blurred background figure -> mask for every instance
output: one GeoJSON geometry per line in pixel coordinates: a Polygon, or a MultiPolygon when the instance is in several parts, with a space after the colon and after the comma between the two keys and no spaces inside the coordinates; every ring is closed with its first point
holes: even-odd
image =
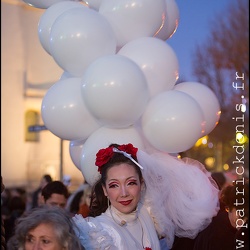
{"type": "Polygon", "coordinates": [[[86,182],[84,181],[78,188],[71,193],[67,201],[67,203],[65,209],[73,214],[77,213],[79,209],[80,205],[80,201],[82,196],[84,195],[84,191],[89,188],[90,188],[90,185],[86,182]]]}
{"type": "Polygon", "coordinates": [[[80,202],[82,197],[84,193],[84,191],[82,190],[80,191],[78,191],[74,196],[71,202],[69,209],[68,209],[71,214],[77,214],[79,210],[80,206],[80,202]]]}
{"type": "Polygon", "coordinates": [[[67,200],[69,196],[69,192],[67,186],[64,185],[63,182],[59,181],[53,181],[49,183],[42,189],[42,193],[41,193],[43,200],[44,204],[52,206],[58,206],[62,208],[65,208],[67,203],[67,200]]]}
{"type": "Polygon", "coordinates": [[[10,188],[4,188],[3,192],[1,194],[1,216],[2,216],[5,233],[5,241],[6,243],[13,233],[14,228],[16,220],[23,214],[26,208],[26,197],[27,197],[25,189],[20,187],[14,187],[10,188]]]}
{"type": "Polygon", "coordinates": [[[81,214],[84,218],[88,216],[89,214],[89,210],[91,194],[91,187],[89,186],[87,187],[86,187],[82,190],[78,190],[78,191],[74,193],[73,198],[72,198],[68,208],[67,209],[72,215],[77,214],[81,214]]]}
{"type": "Polygon", "coordinates": [[[231,225],[237,230],[235,235],[236,249],[240,248],[245,249],[249,249],[249,229],[248,231],[249,223],[249,180],[244,181],[240,180],[236,180],[233,184],[229,185],[222,190],[221,197],[221,202],[224,202],[225,209],[228,213],[228,217],[231,225]],[[241,246],[244,245],[244,248],[241,246]]]}
{"type": "Polygon", "coordinates": [[[8,242],[9,238],[13,235],[14,231],[15,224],[18,218],[22,216],[25,211],[26,204],[24,200],[19,196],[15,196],[10,198],[8,205],[9,215],[4,219],[5,235],[5,241],[8,242]]]}
{"type": "Polygon", "coordinates": [[[233,183],[225,185],[222,189],[220,195],[220,209],[217,215],[213,219],[209,226],[206,229],[199,233],[195,240],[193,250],[199,250],[203,249],[210,250],[234,250],[239,248],[244,249],[249,249],[246,245],[248,246],[249,242],[248,228],[244,227],[244,225],[248,224],[249,208],[249,185],[247,180],[243,185],[242,180],[235,180],[233,183]],[[244,243],[245,247],[237,247],[237,238],[240,239],[241,236],[244,243]],[[240,227],[237,228],[237,223],[242,226],[240,227]]]}
{"type": "Polygon", "coordinates": [[[75,233],[74,228],[75,227],[74,223],[70,218],[70,216],[66,210],[59,207],[54,206],[46,206],[46,205],[31,210],[27,212],[24,216],[20,217],[17,223],[15,230],[15,234],[11,238],[7,244],[8,250],[17,250],[22,249],[29,250],[38,249],[69,250],[84,250],[80,243],[78,238],[75,233]]]}
{"type": "Polygon", "coordinates": [[[40,194],[42,189],[49,183],[52,182],[52,177],[50,175],[46,174],[42,177],[42,178],[40,182],[40,184],[38,188],[33,192],[32,197],[32,204],[31,208],[39,207],[38,206],[38,202],[39,194],[40,194]]]}
{"type": "MultiPolygon", "coordinates": [[[[5,250],[6,249],[5,240],[5,231],[3,217],[1,212],[1,249],[1,250],[5,250]]],[[[2,212],[2,193],[4,192],[5,188],[2,177],[1,175],[1,210],[2,212]]]]}
{"type": "Polygon", "coordinates": [[[212,171],[211,176],[216,182],[220,190],[226,185],[227,185],[227,180],[225,174],[222,172],[213,172],[212,171]]]}
{"type": "Polygon", "coordinates": [[[11,198],[11,193],[9,188],[6,188],[5,185],[1,194],[1,214],[3,219],[7,218],[8,217],[10,213],[9,211],[8,204],[11,198]]]}
{"type": "Polygon", "coordinates": [[[189,250],[235,250],[234,238],[236,231],[236,229],[230,225],[230,223],[227,212],[226,212],[224,203],[221,199],[221,194],[222,190],[232,183],[228,179],[224,172],[212,172],[211,176],[215,181],[220,191],[218,195],[219,195],[220,205],[220,209],[217,214],[213,219],[209,226],[200,232],[195,239],[183,238],[175,237],[175,241],[173,246],[171,250],[178,250],[182,249],[189,250]]]}
{"type": "Polygon", "coordinates": [[[62,181],[64,185],[68,188],[71,186],[71,176],[67,175],[65,175],[64,174],[63,179],[62,181]]]}
{"type": "Polygon", "coordinates": [[[90,211],[89,206],[90,208],[91,194],[92,190],[90,186],[88,187],[83,191],[83,195],[81,197],[79,204],[79,208],[77,212],[77,214],[81,214],[84,218],[88,216],[89,216],[90,211]]]}

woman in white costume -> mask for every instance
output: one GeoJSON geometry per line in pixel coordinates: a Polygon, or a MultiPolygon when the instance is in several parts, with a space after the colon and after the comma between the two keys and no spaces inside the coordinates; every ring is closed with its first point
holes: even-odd
{"type": "Polygon", "coordinates": [[[88,250],[111,249],[127,250],[134,249],[138,250],[145,249],[159,250],[160,246],[159,239],[164,237],[169,248],[171,249],[175,236],[193,238],[211,222],[212,217],[216,215],[218,211],[218,188],[210,175],[200,163],[196,161],[183,161],[164,153],[156,153],[150,155],[143,151],[139,150],[129,143],[124,145],[111,144],[110,146],[104,149],[100,149],[96,155],[96,165],[101,175],[100,179],[93,187],[92,198],[90,206],[91,213],[90,217],[84,218],[80,215],[75,215],[73,219],[81,230],[77,232],[83,246],[88,250]]]}

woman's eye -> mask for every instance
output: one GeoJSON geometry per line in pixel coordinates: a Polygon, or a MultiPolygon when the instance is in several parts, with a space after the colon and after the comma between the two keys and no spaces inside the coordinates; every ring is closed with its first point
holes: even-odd
{"type": "Polygon", "coordinates": [[[44,243],[42,244],[49,244],[50,242],[51,241],[45,239],[41,241],[44,243]]]}
{"type": "Polygon", "coordinates": [[[30,242],[34,241],[33,237],[29,236],[27,236],[25,240],[26,242],[30,242]]]}
{"type": "Polygon", "coordinates": [[[137,182],[135,181],[131,181],[133,182],[129,182],[128,185],[137,185],[137,182]]]}
{"type": "Polygon", "coordinates": [[[117,187],[117,184],[113,184],[109,185],[109,188],[113,188],[117,187]]]}

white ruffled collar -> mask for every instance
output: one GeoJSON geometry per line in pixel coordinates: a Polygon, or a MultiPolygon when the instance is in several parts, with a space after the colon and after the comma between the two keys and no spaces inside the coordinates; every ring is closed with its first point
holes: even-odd
{"type": "Polygon", "coordinates": [[[112,218],[116,223],[122,226],[126,224],[132,224],[137,222],[138,216],[138,208],[132,212],[128,214],[125,214],[119,211],[113,206],[112,205],[106,210],[106,214],[112,218]]]}

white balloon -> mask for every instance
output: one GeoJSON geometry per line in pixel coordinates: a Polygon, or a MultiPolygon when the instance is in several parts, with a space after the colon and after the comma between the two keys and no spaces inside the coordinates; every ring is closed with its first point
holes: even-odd
{"type": "Polygon", "coordinates": [[[48,130],[60,138],[66,140],[81,140],[85,139],[93,132],[101,126],[98,123],[92,116],[89,112],[84,103],[81,94],[81,78],[69,78],[57,82],[48,90],[44,97],[42,101],[42,105],[41,112],[44,123],[48,130]]]}
{"type": "Polygon", "coordinates": [[[50,7],[51,6],[56,3],[66,1],[70,1],[68,0],[23,0],[24,2],[33,7],[39,8],[42,9],[46,9],[50,7]]]}
{"type": "Polygon", "coordinates": [[[114,128],[119,128],[128,127],[138,120],[144,111],[149,99],[149,96],[146,79],[139,66],[134,62],[128,58],[120,55],[110,55],[108,56],[104,56],[97,59],[87,68],[82,78],[82,91],[83,99],[92,115],[102,124],[114,128]]]}
{"type": "Polygon", "coordinates": [[[76,77],[81,77],[89,64],[99,57],[104,55],[115,54],[116,50],[116,41],[114,32],[111,26],[103,16],[94,10],[87,8],[74,8],[63,12],[54,22],[51,28],[50,39],[50,53],[60,67],[71,74],[76,77]]]}
{"type": "Polygon", "coordinates": [[[204,128],[204,118],[203,113],[198,103],[189,95],[179,91],[171,90],[162,93],[154,97],[149,103],[142,117],[142,128],[145,138],[157,149],[169,153],[177,153],[185,151],[192,147],[195,143],[202,135],[204,128]]]}
{"type": "Polygon", "coordinates": [[[76,78],[69,73],[70,72],[64,71],[61,76],[59,80],[62,80],[70,78],[76,78]]]}
{"type": "Polygon", "coordinates": [[[150,93],[150,97],[152,97],[163,91],[174,89],[173,88],[179,76],[179,66],[177,57],[173,49],[165,42],[157,38],[151,37],[143,37],[131,41],[126,44],[119,50],[118,54],[125,56],[129,58],[139,65],[141,69],[144,73],[146,77],[150,93]]]}
{"type": "Polygon", "coordinates": [[[116,36],[117,42],[117,46],[121,47],[128,42],[137,38],[142,37],[153,36],[160,28],[164,21],[165,17],[165,0],[103,0],[99,8],[99,12],[109,21],[114,30],[116,36]]]}
{"type": "Polygon", "coordinates": [[[97,11],[99,10],[100,5],[102,1],[103,0],[83,0],[89,7],[97,11]]]}
{"type": "Polygon", "coordinates": [[[166,17],[164,21],[164,23],[162,27],[154,36],[165,41],[172,36],[176,31],[178,27],[179,23],[180,16],[179,13],[179,9],[177,4],[175,0],[165,0],[166,2],[166,17]]]}
{"type": "Polygon", "coordinates": [[[70,141],[69,146],[69,151],[71,159],[76,167],[81,171],[81,164],[80,166],[81,160],[81,155],[84,143],[85,143],[85,140],[77,140],[73,141],[70,141]]]}
{"type": "Polygon", "coordinates": [[[121,144],[125,144],[132,143],[136,147],[140,149],[144,150],[143,143],[141,137],[133,126],[123,129],[114,129],[103,127],[100,128],[90,135],[84,144],[81,157],[81,170],[83,175],[85,179],[90,185],[94,185],[95,182],[99,179],[100,175],[97,169],[99,168],[95,164],[96,154],[100,149],[108,147],[111,143],[121,144]]]}
{"type": "Polygon", "coordinates": [[[204,135],[209,134],[215,127],[217,125],[220,118],[221,111],[220,108],[220,104],[216,96],[212,90],[207,86],[201,83],[197,82],[184,82],[177,84],[174,88],[174,90],[181,91],[189,95],[195,99],[200,106],[203,112],[205,119],[205,130],[204,135]]]}
{"type": "Polygon", "coordinates": [[[42,46],[48,54],[52,54],[50,52],[50,38],[51,28],[54,22],[58,16],[59,16],[67,10],[74,8],[80,8],[85,7],[86,9],[86,5],[81,4],[80,2],[66,1],[61,1],[51,6],[44,12],[40,18],[38,25],[38,34],[39,40],[42,46]]]}

